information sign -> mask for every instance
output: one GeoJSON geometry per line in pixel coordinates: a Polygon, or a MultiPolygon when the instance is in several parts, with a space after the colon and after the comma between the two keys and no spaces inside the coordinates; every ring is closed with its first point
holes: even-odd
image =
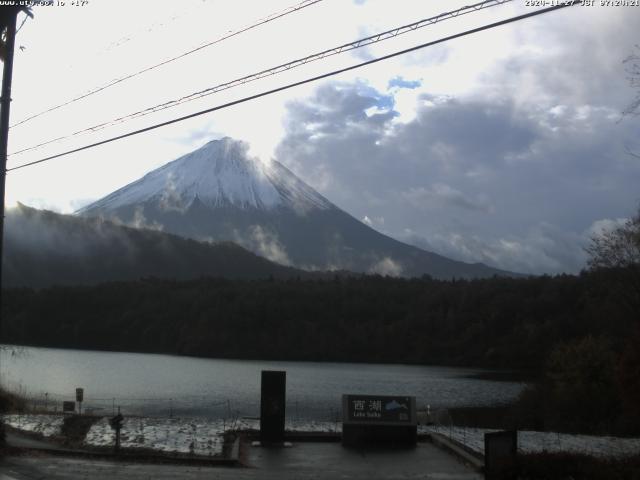
{"type": "Polygon", "coordinates": [[[415,397],[405,396],[386,396],[364,395],[343,395],[343,418],[345,422],[364,422],[369,423],[374,422],[403,424],[404,425],[416,423],[415,397]]]}

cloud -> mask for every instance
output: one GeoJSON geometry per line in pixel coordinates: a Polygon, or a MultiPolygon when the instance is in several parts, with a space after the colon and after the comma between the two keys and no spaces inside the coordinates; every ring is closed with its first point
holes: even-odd
{"type": "Polygon", "coordinates": [[[459,97],[429,94],[416,88],[414,118],[400,122],[393,91],[379,91],[362,82],[324,84],[311,97],[288,104],[284,137],[276,151],[277,158],[333,202],[372,227],[375,222],[371,212],[385,219],[384,231],[391,236],[402,237],[406,228],[417,234],[431,251],[470,262],[480,261],[504,269],[534,273],[578,272],[585,264],[585,233],[597,219],[627,216],[638,200],[637,185],[640,181],[640,164],[623,149],[637,134],[633,122],[618,122],[617,110],[602,98],[596,103],[580,103],[581,96],[555,96],[536,104],[515,98],[507,87],[500,96],[485,86],[484,94],[459,97]]]}
{"type": "Polygon", "coordinates": [[[601,219],[594,221],[588,229],[586,233],[591,237],[598,237],[608,232],[615,230],[616,228],[624,226],[629,220],[629,218],[617,218],[615,219],[601,219]]]}
{"type": "Polygon", "coordinates": [[[268,230],[260,225],[252,225],[246,234],[242,234],[236,230],[235,235],[235,241],[241,245],[257,254],[262,256],[271,261],[288,266],[292,264],[285,248],[280,241],[276,233],[268,230]]]}
{"type": "MultiPolygon", "coordinates": [[[[282,127],[284,134],[275,156],[334,203],[371,226],[399,238],[407,228],[431,250],[468,261],[481,261],[506,269],[535,272],[578,271],[584,263],[582,246],[588,235],[629,215],[639,199],[640,163],[625,150],[638,151],[638,116],[619,122],[620,114],[638,92],[629,86],[623,59],[636,51],[640,19],[630,8],[575,8],[562,11],[420,51],[357,71],[371,79],[324,83],[306,98],[298,98],[287,105],[282,127]]],[[[273,120],[281,105],[273,99],[219,112],[214,123],[199,119],[188,135],[174,134],[173,142],[185,146],[219,130],[247,131],[248,136],[276,138],[282,133],[273,120]],[[220,116],[230,116],[224,124],[220,116]]],[[[249,240],[273,258],[288,258],[276,239],[265,230],[251,233],[249,240]]],[[[157,148],[130,163],[128,155],[98,154],[110,165],[120,158],[142,170],[169,153],[157,148]]],[[[349,40],[359,26],[362,35],[381,30],[380,25],[395,18],[371,19],[349,29],[349,40]]],[[[146,138],[125,142],[127,154],[146,148],[146,138]]],[[[167,209],[182,208],[176,191],[164,199],[167,209]]],[[[31,186],[41,197],[52,182],[31,181],[31,186]]],[[[382,44],[373,48],[354,51],[365,59],[385,48],[382,44]]],[[[371,2],[355,9],[364,15],[374,6],[371,2]]],[[[87,185],[96,173],[86,170],[87,185]]],[[[88,189],[78,196],[90,196],[96,192],[88,189]]],[[[124,172],[124,165],[109,172],[124,172]]],[[[77,171],[68,178],[81,178],[77,171]]]]}
{"type": "Polygon", "coordinates": [[[443,205],[450,205],[469,210],[488,213],[492,212],[493,208],[484,196],[479,196],[475,198],[470,198],[466,196],[460,191],[445,184],[438,183],[427,187],[422,187],[412,188],[400,193],[410,204],[419,209],[429,209],[436,208],[443,205]]]}
{"type": "Polygon", "coordinates": [[[144,206],[140,205],[135,207],[133,215],[129,220],[125,221],[116,214],[115,213],[106,215],[102,213],[96,216],[86,217],[84,218],[97,219],[97,229],[100,230],[101,226],[106,222],[109,224],[147,230],[164,231],[164,225],[156,221],[149,221],[144,214],[144,206]]]}
{"type": "Polygon", "coordinates": [[[385,220],[384,217],[380,216],[374,217],[370,217],[366,215],[362,218],[362,222],[370,227],[374,228],[378,227],[380,228],[384,227],[385,220]]]}
{"type": "Polygon", "coordinates": [[[629,14],[629,8],[611,8],[601,7],[595,16],[593,9],[570,9],[564,14],[548,16],[529,23],[527,27],[514,32],[514,50],[500,62],[496,62],[490,71],[486,72],[478,90],[491,97],[503,98],[508,96],[523,104],[532,105],[550,105],[561,99],[566,103],[577,105],[593,104],[611,106],[619,113],[631,99],[630,92],[622,62],[628,55],[632,54],[638,41],[638,29],[640,25],[640,16],[629,14]]]}
{"type": "Polygon", "coordinates": [[[189,205],[185,202],[177,188],[173,171],[167,175],[166,180],[165,188],[163,189],[159,204],[161,209],[164,211],[176,211],[181,213],[185,212],[189,205]]]}
{"type": "Polygon", "coordinates": [[[73,259],[94,255],[97,250],[115,246],[131,257],[136,256],[136,248],[129,237],[115,224],[102,218],[81,219],[76,217],[60,215],[50,211],[33,209],[19,204],[18,206],[7,210],[5,227],[5,237],[7,248],[23,251],[30,251],[42,256],[52,255],[56,256],[63,255],[73,259]]]}
{"type": "Polygon", "coordinates": [[[434,233],[424,237],[411,233],[406,233],[401,239],[420,248],[437,252],[454,259],[471,263],[480,262],[491,265],[498,265],[503,269],[515,272],[539,274],[577,273],[586,266],[586,255],[584,248],[588,242],[588,237],[585,233],[565,231],[553,225],[542,223],[531,228],[522,235],[511,235],[495,237],[451,232],[434,233]]]}
{"type": "Polygon", "coordinates": [[[501,170],[510,157],[527,154],[538,136],[538,125],[527,119],[515,119],[511,104],[490,105],[477,101],[469,102],[443,97],[421,97],[416,119],[407,123],[395,123],[396,111],[392,110],[375,118],[364,115],[364,111],[386,95],[358,84],[350,85],[339,84],[320,88],[305,106],[300,102],[290,105],[286,136],[277,149],[277,158],[339,206],[362,218],[374,207],[380,207],[379,216],[383,216],[392,229],[404,228],[409,217],[424,217],[424,205],[420,205],[420,197],[429,196],[443,206],[475,212],[492,210],[493,187],[488,181],[495,170],[501,170]],[[318,182],[319,178],[331,181],[318,182]]]}
{"type": "Polygon", "coordinates": [[[372,274],[377,274],[385,276],[397,277],[401,276],[403,270],[400,264],[389,257],[385,257],[379,261],[375,262],[370,268],[368,272],[372,274]]]}
{"type": "Polygon", "coordinates": [[[422,80],[406,80],[401,76],[396,76],[389,80],[387,86],[387,90],[395,87],[397,88],[412,89],[416,89],[422,85],[422,80]]]}
{"type": "Polygon", "coordinates": [[[161,231],[164,229],[164,226],[156,221],[149,222],[146,218],[144,214],[144,207],[141,205],[137,205],[135,209],[134,214],[131,221],[127,222],[126,225],[134,228],[161,231]]]}

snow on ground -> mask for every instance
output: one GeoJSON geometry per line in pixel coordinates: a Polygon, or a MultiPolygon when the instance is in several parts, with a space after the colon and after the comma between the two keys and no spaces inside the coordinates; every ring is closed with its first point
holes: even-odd
{"type": "Polygon", "coordinates": [[[5,424],[17,429],[40,434],[44,437],[48,437],[55,436],[60,434],[63,421],[63,417],[59,415],[26,415],[17,414],[13,415],[3,415],[2,418],[5,424]]]}
{"type": "MultiPolygon", "coordinates": [[[[224,420],[210,420],[167,418],[128,417],[124,419],[121,434],[121,448],[132,448],[149,449],[171,453],[189,453],[206,456],[217,456],[222,454],[223,442],[222,435],[226,427],[224,420]]],[[[115,432],[110,426],[107,418],[103,418],[92,426],[85,438],[85,445],[98,447],[113,446],[115,442],[115,432]]]]}
{"type": "MultiPolygon", "coordinates": [[[[625,457],[640,454],[640,438],[628,438],[566,434],[552,432],[518,431],[518,450],[524,453],[559,452],[580,453],[600,457],[625,457]]],[[[455,427],[442,427],[420,426],[419,433],[429,433],[434,432],[439,433],[464,445],[479,453],[484,455],[484,434],[498,430],[455,427]]]]}
{"type": "MultiPolygon", "coordinates": [[[[121,432],[121,447],[129,449],[149,449],[169,453],[193,454],[204,456],[218,456],[222,454],[224,432],[232,430],[259,430],[259,419],[243,418],[230,420],[218,419],[125,417],[121,432]]],[[[60,436],[64,416],[60,415],[43,415],[7,415],[3,417],[5,422],[12,427],[20,430],[38,433],[45,437],[60,436]]],[[[115,431],[109,426],[109,419],[105,417],[93,424],[85,437],[84,444],[89,447],[112,447],[115,443],[115,431]]],[[[312,421],[288,420],[285,429],[292,432],[341,432],[341,423],[312,421]]]]}
{"type": "MultiPolygon", "coordinates": [[[[192,453],[197,455],[214,456],[222,454],[224,432],[232,430],[259,430],[259,420],[242,418],[230,420],[217,419],[175,418],[125,417],[121,433],[121,447],[126,448],[138,448],[151,449],[171,453],[192,453]]],[[[113,446],[115,441],[115,432],[111,429],[107,418],[103,418],[92,426],[85,439],[85,445],[97,447],[113,446]]],[[[287,421],[285,428],[289,431],[306,432],[333,432],[341,430],[341,424],[333,422],[299,421],[287,421]]]]}
{"type": "MultiPolygon", "coordinates": [[[[121,434],[121,447],[148,449],[170,453],[192,454],[207,456],[218,456],[222,454],[224,432],[232,430],[259,430],[259,420],[254,418],[225,419],[125,417],[121,434]]],[[[627,438],[565,434],[549,432],[518,431],[518,448],[523,453],[552,452],[564,452],[579,453],[602,457],[622,457],[640,454],[640,438],[627,438]]],[[[3,415],[4,422],[14,428],[48,437],[60,435],[63,419],[62,415],[3,415]]],[[[418,426],[419,433],[439,433],[456,441],[484,455],[484,434],[497,430],[454,427],[418,426]]],[[[93,424],[85,439],[85,445],[92,447],[112,447],[115,442],[115,434],[106,417],[93,424]]],[[[292,432],[342,432],[341,422],[302,420],[286,420],[285,429],[292,432]]]]}

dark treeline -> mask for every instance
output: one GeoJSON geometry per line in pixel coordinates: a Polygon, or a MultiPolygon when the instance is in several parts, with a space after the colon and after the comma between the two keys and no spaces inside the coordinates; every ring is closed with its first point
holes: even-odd
{"type": "Polygon", "coordinates": [[[245,280],[203,279],[191,281],[146,280],[88,286],[6,290],[2,308],[2,343],[72,348],[165,353],[222,358],[382,362],[463,365],[541,370],[554,346],[591,335],[607,339],[615,350],[632,332],[635,314],[620,297],[611,271],[601,270],[568,276],[448,281],[385,278],[377,276],[337,277],[331,280],[245,280]]]}

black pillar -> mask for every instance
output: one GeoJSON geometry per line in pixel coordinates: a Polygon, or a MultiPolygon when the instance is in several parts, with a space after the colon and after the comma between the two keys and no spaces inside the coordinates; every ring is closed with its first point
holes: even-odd
{"type": "Polygon", "coordinates": [[[262,371],[261,376],[261,404],[260,427],[260,439],[262,443],[284,443],[285,404],[286,400],[286,371],[262,371]]]}

